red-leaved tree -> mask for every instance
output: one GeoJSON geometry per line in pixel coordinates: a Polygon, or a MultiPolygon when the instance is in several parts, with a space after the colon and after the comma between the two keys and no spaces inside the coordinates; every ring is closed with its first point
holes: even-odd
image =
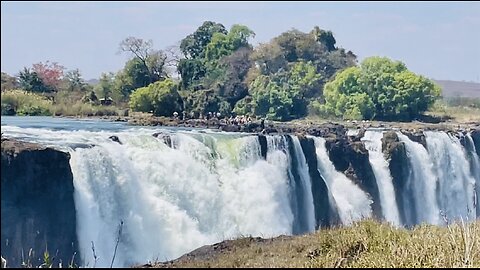
{"type": "Polygon", "coordinates": [[[49,87],[54,91],[58,90],[62,81],[64,74],[65,67],[61,65],[56,62],[49,62],[48,60],[44,63],[40,62],[32,65],[33,71],[37,73],[37,74],[42,80],[45,85],[49,87]]]}

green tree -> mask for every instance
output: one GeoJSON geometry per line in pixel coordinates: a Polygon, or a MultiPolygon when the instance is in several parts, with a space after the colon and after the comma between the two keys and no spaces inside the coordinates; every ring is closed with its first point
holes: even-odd
{"type": "Polygon", "coordinates": [[[206,73],[206,69],[204,64],[202,60],[198,59],[181,59],[179,62],[178,70],[182,80],[181,84],[183,89],[188,89],[194,87],[199,83],[201,79],[203,79],[206,73]]]}
{"type": "Polygon", "coordinates": [[[180,112],[183,108],[183,102],[177,90],[178,85],[170,79],[167,80],[156,82],[149,85],[149,86],[136,89],[131,95],[129,104],[131,109],[135,111],[148,112],[152,112],[158,116],[171,116],[175,111],[180,112]]]}
{"type": "Polygon", "coordinates": [[[185,109],[190,113],[194,113],[195,117],[199,117],[199,115],[205,115],[209,112],[219,112],[223,115],[231,115],[231,107],[229,103],[224,99],[217,94],[215,92],[213,89],[204,89],[204,90],[189,92],[186,95],[184,99],[185,103],[185,109]]]}
{"type": "Polygon", "coordinates": [[[336,72],[356,64],[356,56],[350,51],[346,52],[343,48],[334,47],[336,42],[332,32],[323,30],[316,26],[310,33],[305,33],[295,29],[287,31],[272,39],[269,43],[258,46],[252,55],[252,59],[256,62],[254,68],[259,69],[262,74],[266,75],[284,71],[289,69],[291,64],[299,61],[310,62],[316,67],[316,72],[321,74],[323,79],[323,83],[330,79],[336,72]]]}
{"type": "Polygon", "coordinates": [[[207,63],[213,67],[215,67],[217,62],[223,57],[229,55],[240,48],[249,46],[248,39],[255,36],[255,33],[246,26],[235,24],[237,25],[233,25],[229,32],[225,34],[223,33],[214,33],[210,43],[208,43],[205,49],[205,58],[207,63]]]}
{"type": "Polygon", "coordinates": [[[310,62],[299,61],[292,64],[289,71],[279,71],[274,74],[258,76],[250,85],[250,93],[251,97],[247,97],[237,103],[234,109],[236,113],[254,113],[261,116],[266,116],[271,119],[284,121],[306,116],[308,103],[311,98],[321,95],[322,79],[322,75],[316,72],[315,66],[310,62]]]}
{"type": "Polygon", "coordinates": [[[28,91],[40,93],[52,92],[53,90],[52,88],[45,84],[35,71],[30,70],[30,69],[25,67],[22,71],[19,72],[18,79],[20,86],[21,89],[28,91]]]}
{"type": "Polygon", "coordinates": [[[252,92],[252,101],[250,105],[240,103],[239,107],[235,110],[240,112],[241,106],[249,107],[253,108],[253,114],[261,116],[265,116],[270,119],[284,121],[302,117],[306,115],[307,111],[307,101],[303,96],[303,90],[299,85],[297,80],[289,80],[290,75],[279,74],[270,76],[262,75],[260,76],[252,82],[250,91],[252,92]]]}
{"type": "Polygon", "coordinates": [[[165,68],[167,57],[166,53],[160,50],[153,50],[153,41],[150,40],[146,41],[142,39],[134,37],[129,37],[121,41],[119,51],[131,53],[136,61],[134,67],[143,70],[138,72],[147,72],[148,77],[148,81],[143,85],[145,86],[151,83],[162,80],[166,79],[168,75],[165,68]],[[138,62],[141,65],[137,65],[138,62]]]}
{"type": "Polygon", "coordinates": [[[106,100],[110,98],[114,88],[114,74],[112,73],[102,73],[99,82],[95,87],[94,89],[98,96],[105,99],[106,100]]]}
{"type": "Polygon", "coordinates": [[[205,21],[195,32],[189,35],[182,40],[180,45],[180,49],[186,59],[190,59],[203,58],[203,54],[206,47],[211,41],[213,34],[218,33],[227,34],[227,31],[223,25],[221,24],[210,21],[205,21]]]}
{"type": "Polygon", "coordinates": [[[86,90],[86,86],[87,84],[83,78],[79,70],[80,69],[76,69],[66,72],[65,77],[64,75],[67,85],[66,87],[68,91],[78,91],[83,92],[86,90]]]}
{"type": "Polygon", "coordinates": [[[322,81],[323,77],[321,73],[317,73],[316,68],[311,61],[309,62],[299,61],[294,64],[291,69],[287,75],[288,84],[293,88],[297,89],[301,93],[302,97],[308,99],[314,97],[320,96],[322,93],[322,81]]]}
{"type": "Polygon", "coordinates": [[[130,95],[135,89],[139,88],[144,87],[150,84],[150,73],[147,67],[143,63],[140,59],[136,58],[132,58],[126,62],[124,68],[115,75],[113,91],[112,96],[117,102],[127,101],[130,95]]]}
{"type": "Polygon", "coordinates": [[[322,107],[323,111],[345,119],[367,119],[390,120],[411,120],[418,116],[429,108],[440,95],[440,88],[432,81],[422,76],[417,75],[412,72],[407,70],[405,64],[382,57],[371,57],[364,60],[359,67],[352,67],[345,70],[338,74],[333,81],[326,84],[324,89],[325,103],[322,107]]]}
{"type": "MultiPolygon", "coordinates": [[[[243,47],[252,49],[248,42],[249,38],[254,36],[254,32],[247,27],[242,25],[233,25],[230,31],[226,31],[223,25],[211,22],[204,22],[204,24],[192,34],[183,39],[180,47],[186,58],[179,61],[178,70],[181,76],[183,89],[191,90],[200,89],[220,88],[229,80],[233,77],[240,77],[234,75],[229,68],[230,64],[235,65],[239,57],[245,56],[245,53],[240,53],[235,57],[224,59],[243,47]]],[[[241,77],[247,73],[241,69],[241,77]]],[[[250,62],[247,54],[247,61],[250,62]]],[[[238,100],[238,96],[233,98],[238,100]]]]}

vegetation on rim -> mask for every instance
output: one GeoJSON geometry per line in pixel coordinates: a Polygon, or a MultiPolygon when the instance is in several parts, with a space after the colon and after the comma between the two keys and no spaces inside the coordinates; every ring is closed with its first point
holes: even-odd
{"type": "Polygon", "coordinates": [[[84,116],[125,114],[119,109],[151,113],[158,116],[171,116],[172,111],[185,112],[187,117],[194,118],[217,112],[222,116],[243,115],[265,117],[270,120],[287,121],[295,119],[310,118],[345,120],[368,120],[409,121],[422,118],[422,114],[427,113],[432,117],[466,119],[465,114],[480,114],[476,99],[449,96],[440,104],[441,91],[434,81],[413,73],[401,62],[379,57],[367,58],[358,66],[356,56],[353,52],[337,46],[334,33],[316,26],[308,33],[293,29],[282,33],[268,42],[254,46],[250,42],[256,33],[246,26],[237,24],[228,29],[220,22],[206,21],[193,32],[181,40],[178,46],[172,46],[164,50],[156,49],[152,41],[130,36],[120,42],[118,52],[130,55],[123,68],[117,72],[104,72],[95,85],[87,83],[78,69],[68,70],[58,63],[46,61],[23,68],[15,77],[2,72],[2,115],[73,115],[84,116]],[[169,94],[158,96],[159,82],[171,84],[169,94]],[[21,98],[18,89],[35,94],[38,98],[21,98]],[[160,100],[175,100],[173,106],[160,100]]]}
{"type": "Polygon", "coordinates": [[[281,236],[270,240],[262,240],[254,238],[242,238],[232,241],[226,241],[211,248],[211,253],[201,256],[191,256],[185,255],[172,262],[146,264],[145,267],[280,267],[326,267],[333,268],[356,267],[446,267],[480,267],[480,225],[479,221],[466,224],[458,223],[444,227],[440,227],[432,225],[422,225],[409,229],[395,228],[387,224],[371,220],[364,220],[347,227],[323,229],[311,234],[292,237],[281,236]]]}

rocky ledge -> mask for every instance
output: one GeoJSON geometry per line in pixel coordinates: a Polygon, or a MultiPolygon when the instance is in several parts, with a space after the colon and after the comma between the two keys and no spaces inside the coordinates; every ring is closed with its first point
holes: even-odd
{"type": "Polygon", "coordinates": [[[9,267],[19,267],[24,263],[30,262],[31,266],[35,267],[43,263],[43,254],[47,248],[51,258],[55,258],[55,263],[62,261],[65,266],[72,260],[76,261],[74,255],[77,250],[76,229],[76,217],[73,194],[74,196],[73,178],[69,164],[70,154],[36,144],[7,139],[2,137],[1,146],[1,247],[2,257],[6,258],[9,267]]]}

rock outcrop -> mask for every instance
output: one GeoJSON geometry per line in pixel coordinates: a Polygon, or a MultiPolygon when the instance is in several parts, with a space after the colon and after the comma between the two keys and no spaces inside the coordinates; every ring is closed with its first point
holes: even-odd
{"type": "Polygon", "coordinates": [[[77,249],[76,224],[76,216],[75,212],[73,178],[69,163],[70,154],[44,147],[35,144],[16,141],[2,138],[1,149],[1,254],[8,262],[8,267],[20,267],[22,263],[29,260],[33,267],[38,266],[43,263],[43,255],[46,249],[57,266],[61,259],[64,266],[69,264],[77,249]],[[30,248],[32,250],[30,259],[28,256],[30,248]]]}

